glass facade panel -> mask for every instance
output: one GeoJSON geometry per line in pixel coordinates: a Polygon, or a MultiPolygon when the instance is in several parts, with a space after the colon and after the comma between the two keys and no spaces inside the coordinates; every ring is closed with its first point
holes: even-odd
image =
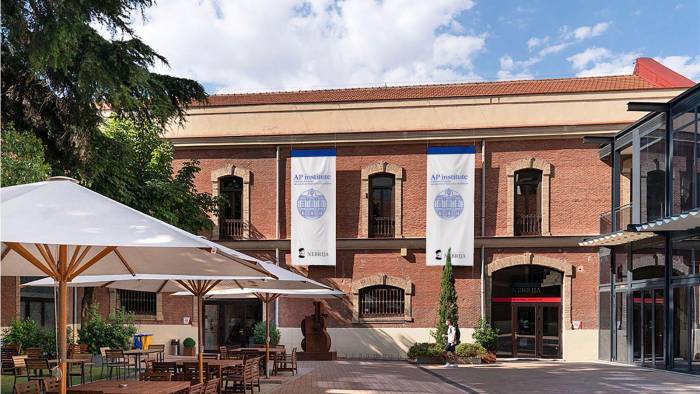
{"type": "Polygon", "coordinates": [[[614,248],[615,258],[615,283],[622,283],[627,282],[628,270],[629,265],[628,260],[628,254],[627,247],[628,246],[625,245],[614,248]]]}
{"type": "Polygon", "coordinates": [[[632,281],[640,280],[659,279],[664,277],[665,249],[663,240],[660,241],[653,244],[638,248],[633,248],[632,261],[632,281]]]}
{"type": "Polygon", "coordinates": [[[673,276],[687,276],[696,273],[696,260],[700,251],[700,241],[695,237],[694,237],[673,241],[673,276]]]}
{"type": "Polygon", "coordinates": [[[627,291],[623,292],[617,292],[615,297],[616,309],[616,361],[626,363],[628,362],[628,346],[627,323],[627,291]]]}
{"type": "Polygon", "coordinates": [[[673,157],[673,213],[675,214],[692,209],[698,206],[697,190],[698,190],[697,180],[698,166],[694,159],[698,154],[694,148],[698,142],[697,136],[698,130],[698,97],[691,98],[685,102],[681,102],[672,109],[673,142],[674,146],[673,157]]]}
{"type": "Polygon", "coordinates": [[[648,222],[663,217],[665,202],[665,194],[664,196],[666,173],[666,145],[665,114],[661,114],[642,127],[645,129],[640,131],[640,214],[641,222],[648,222]]]}
{"type": "Polygon", "coordinates": [[[611,329],[610,320],[611,318],[610,291],[601,291],[599,294],[599,359],[603,361],[611,361],[610,347],[611,343],[611,329]]]}
{"type": "Polygon", "coordinates": [[[689,371],[693,357],[692,340],[693,309],[691,307],[693,287],[680,287],[674,289],[674,346],[674,368],[682,370],[685,369],[689,371]]]}
{"type": "Polygon", "coordinates": [[[609,284],[611,275],[610,266],[611,257],[609,253],[599,257],[599,274],[600,284],[609,284]]]}

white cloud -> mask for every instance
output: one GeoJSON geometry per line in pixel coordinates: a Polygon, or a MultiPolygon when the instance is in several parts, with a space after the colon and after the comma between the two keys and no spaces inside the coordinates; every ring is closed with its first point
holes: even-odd
{"type": "Polygon", "coordinates": [[[194,79],[217,88],[217,92],[281,90],[389,84],[400,84],[479,79],[473,67],[473,59],[485,49],[487,36],[482,33],[466,33],[457,18],[474,6],[474,1],[440,0],[425,2],[382,1],[284,0],[273,7],[261,1],[168,0],[146,10],[146,22],[136,22],[136,34],[168,59],[171,68],[158,67],[158,71],[194,79]]]}
{"type": "Polygon", "coordinates": [[[531,51],[536,48],[548,42],[550,38],[549,36],[546,36],[542,38],[535,37],[531,37],[527,42],[528,50],[531,51]]]}
{"type": "Polygon", "coordinates": [[[694,57],[688,56],[671,56],[660,58],[658,57],[654,59],[669,68],[694,81],[700,80],[700,55],[694,57]]]}
{"type": "Polygon", "coordinates": [[[499,59],[500,67],[499,71],[497,73],[497,78],[500,80],[515,80],[530,79],[534,78],[534,74],[530,73],[528,69],[529,65],[524,64],[522,61],[514,61],[510,55],[504,55],[499,59]]]}
{"type": "Polygon", "coordinates": [[[582,26],[577,28],[573,31],[573,35],[575,38],[580,40],[594,37],[599,36],[607,30],[610,25],[610,22],[602,22],[592,26],[582,26]]]}
{"type": "Polygon", "coordinates": [[[640,55],[638,52],[614,53],[605,48],[593,47],[566,58],[577,72],[577,76],[583,77],[594,76],[619,75],[627,75],[632,73],[635,61],[640,55]]]}

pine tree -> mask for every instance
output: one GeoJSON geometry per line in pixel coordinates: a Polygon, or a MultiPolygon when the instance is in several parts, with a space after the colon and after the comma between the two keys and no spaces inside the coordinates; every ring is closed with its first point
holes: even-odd
{"type": "Polygon", "coordinates": [[[458,324],[458,314],[457,297],[453,272],[451,261],[451,249],[448,250],[446,262],[442,272],[440,292],[438,303],[438,313],[436,325],[436,330],[431,333],[437,343],[444,347],[446,343],[447,326],[445,322],[448,318],[457,328],[458,324]]]}

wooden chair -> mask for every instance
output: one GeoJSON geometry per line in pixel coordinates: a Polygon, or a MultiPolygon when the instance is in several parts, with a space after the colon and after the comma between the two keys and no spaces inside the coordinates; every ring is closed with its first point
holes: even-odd
{"type": "Polygon", "coordinates": [[[202,394],[204,390],[205,386],[205,384],[199,383],[197,384],[192,384],[189,388],[188,394],[202,394]]]}
{"type": "Polygon", "coordinates": [[[203,359],[209,359],[218,360],[220,357],[221,356],[217,353],[203,353],[202,356],[203,359]]]}
{"type": "Polygon", "coordinates": [[[32,380],[25,383],[17,383],[14,388],[15,394],[41,394],[41,389],[39,380],[32,380]]]}
{"type": "Polygon", "coordinates": [[[260,383],[260,378],[261,370],[260,366],[264,361],[264,356],[255,357],[251,358],[250,363],[250,369],[249,376],[251,391],[252,394],[256,386],[260,392],[261,388],[260,383]]]}
{"type": "Polygon", "coordinates": [[[17,378],[26,378],[29,382],[29,373],[26,367],[26,355],[21,356],[12,356],[13,368],[13,373],[14,377],[13,384],[13,388],[17,383],[17,378]]]}
{"type": "Polygon", "coordinates": [[[40,359],[44,357],[44,353],[42,348],[37,347],[33,347],[31,348],[27,348],[26,351],[27,358],[32,359],[40,359]]]}
{"type": "Polygon", "coordinates": [[[10,374],[14,373],[14,364],[12,358],[18,355],[18,349],[14,346],[10,347],[6,346],[0,350],[0,355],[1,369],[3,374],[7,373],[10,374]]]}
{"type": "Polygon", "coordinates": [[[225,346],[219,346],[219,349],[220,359],[228,359],[228,354],[227,347],[225,346]]]}
{"type": "Polygon", "coordinates": [[[99,350],[100,350],[101,364],[101,378],[104,379],[105,375],[105,369],[107,365],[107,362],[106,351],[110,349],[109,347],[100,347],[99,350]]]}
{"type": "Polygon", "coordinates": [[[70,365],[69,374],[69,383],[72,383],[72,377],[79,377],[81,384],[85,384],[86,379],[85,378],[86,373],[89,369],[89,376],[91,377],[93,373],[93,368],[95,364],[92,360],[92,355],[89,353],[75,353],[69,358],[80,360],[86,360],[81,363],[75,363],[70,365]]]}
{"type": "Polygon", "coordinates": [[[169,372],[161,371],[146,371],[139,374],[139,380],[144,381],[172,381],[172,376],[169,372]]]}
{"type": "Polygon", "coordinates": [[[164,361],[165,348],[165,344],[152,344],[149,346],[149,350],[158,350],[158,353],[155,354],[155,359],[160,362],[164,361]]]}
{"type": "Polygon", "coordinates": [[[42,381],[43,387],[43,391],[45,394],[51,392],[51,393],[55,392],[59,392],[60,388],[60,382],[56,379],[52,377],[48,378],[44,378],[42,381]]]}
{"type": "Polygon", "coordinates": [[[38,358],[40,359],[26,358],[25,363],[28,375],[28,381],[37,380],[41,381],[46,377],[51,377],[52,375],[51,369],[49,364],[48,359],[38,358]]]}
{"type": "Polygon", "coordinates": [[[152,370],[156,372],[166,372],[172,375],[174,380],[178,380],[179,373],[178,368],[176,362],[152,362],[152,370]]]}
{"type": "MultiPolygon", "coordinates": [[[[181,378],[177,380],[189,381],[193,383],[199,383],[199,366],[197,362],[184,362],[181,369],[180,376],[181,378]]],[[[210,371],[209,364],[205,362],[203,364],[204,377],[205,381],[213,380],[213,376],[210,371]]]]}
{"type": "Polygon", "coordinates": [[[68,347],[67,352],[68,358],[74,358],[73,356],[81,353],[81,349],[79,344],[69,344],[68,347]]]}
{"type": "Polygon", "coordinates": [[[291,371],[294,376],[298,372],[297,363],[297,349],[295,346],[292,350],[291,354],[286,354],[282,355],[278,361],[277,371],[291,371]]]}
{"type": "Polygon", "coordinates": [[[203,394],[218,394],[219,392],[219,386],[221,382],[221,380],[217,378],[216,379],[212,379],[208,380],[206,384],[202,393],[203,394]]]}
{"type": "Polygon", "coordinates": [[[116,350],[108,349],[104,351],[106,356],[107,367],[109,371],[109,379],[111,380],[114,375],[115,368],[117,372],[117,377],[119,380],[122,376],[123,371],[125,379],[129,374],[129,367],[136,367],[134,363],[131,363],[129,359],[125,356],[123,350],[116,350]]]}
{"type": "Polygon", "coordinates": [[[245,379],[244,368],[244,364],[240,364],[232,367],[227,368],[222,371],[221,384],[221,392],[223,393],[245,391],[245,385],[247,381],[245,379]]]}

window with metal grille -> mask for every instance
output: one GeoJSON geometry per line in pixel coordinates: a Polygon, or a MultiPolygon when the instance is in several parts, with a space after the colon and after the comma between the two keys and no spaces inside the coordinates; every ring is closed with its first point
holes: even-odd
{"type": "Polygon", "coordinates": [[[360,317],[366,318],[387,317],[404,317],[405,296],[403,289],[391,286],[378,285],[361,289],[359,295],[360,309],[360,317]]]}
{"type": "Polygon", "coordinates": [[[136,315],[157,315],[156,300],[156,293],[139,291],[117,289],[118,305],[126,311],[133,313],[136,315]]]}

